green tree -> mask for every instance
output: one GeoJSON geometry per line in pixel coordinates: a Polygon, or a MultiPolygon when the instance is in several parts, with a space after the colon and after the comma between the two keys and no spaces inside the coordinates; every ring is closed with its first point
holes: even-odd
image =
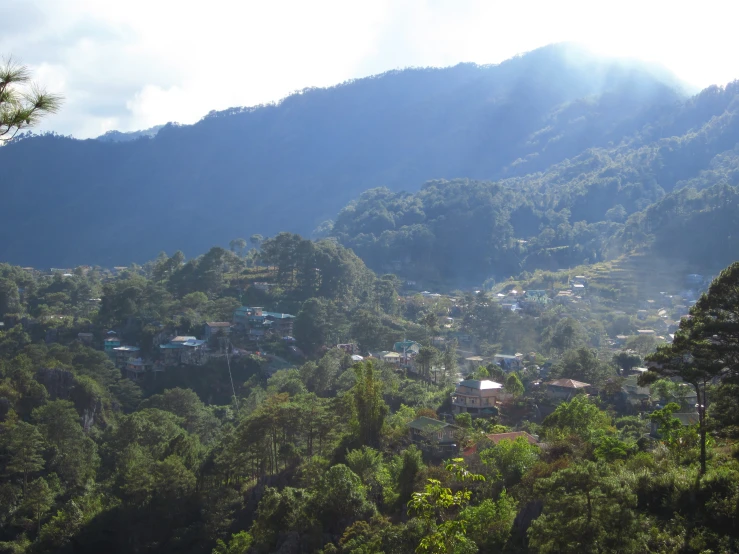
{"type": "Polygon", "coordinates": [[[458,370],[457,363],[457,345],[456,341],[449,341],[446,346],[442,356],[442,363],[444,368],[445,379],[455,379],[458,370]]]}
{"type": "Polygon", "coordinates": [[[614,472],[605,464],[587,461],[556,472],[551,477],[540,479],[535,483],[535,491],[544,499],[544,511],[532,524],[528,532],[530,546],[534,552],[549,553],[618,552],[635,554],[649,551],[641,519],[637,511],[637,498],[625,478],[614,472]]]}
{"type": "Polygon", "coordinates": [[[373,479],[381,470],[383,463],[382,454],[377,450],[367,446],[363,446],[362,448],[348,451],[346,455],[346,461],[349,468],[357,475],[358,475],[365,485],[370,484],[373,479]]]}
{"type": "Polygon", "coordinates": [[[52,507],[56,495],[54,491],[42,476],[29,483],[24,498],[23,504],[27,511],[33,514],[37,528],[37,533],[41,533],[41,519],[52,507]]]}
{"type": "Polygon", "coordinates": [[[415,364],[420,370],[421,376],[428,382],[430,382],[431,370],[436,363],[438,363],[440,356],[439,350],[431,346],[422,346],[415,358],[415,364]]]}
{"type": "Polygon", "coordinates": [[[317,488],[311,503],[313,512],[322,524],[322,528],[330,533],[343,529],[354,521],[369,519],[376,512],[375,507],[366,497],[366,492],[360,478],[345,465],[339,464],[331,467],[325,475],[317,488]]]}
{"type": "Polygon", "coordinates": [[[354,370],[357,376],[357,381],[352,390],[358,431],[358,437],[362,445],[375,447],[379,446],[380,437],[385,418],[389,409],[383,398],[383,386],[372,361],[366,361],[355,366],[354,370]]]}
{"type": "Polygon", "coordinates": [[[467,537],[475,542],[481,552],[502,552],[511,534],[511,530],[517,513],[516,503],[513,497],[508,495],[504,489],[497,500],[485,499],[478,505],[464,507],[458,518],[465,523],[467,537]]]}
{"type": "Polygon", "coordinates": [[[626,348],[637,352],[641,357],[645,357],[649,354],[654,351],[657,345],[657,340],[654,335],[646,334],[640,334],[628,338],[625,344],[626,348]]]}
{"type": "Polygon", "coordinates": [[[61,106],[62,99],[60,95],[49,93],[31,81],[31,74],[28,68],[9,59],[0,65],[0,144],[13,138],[19,130],[36,125],[42,117],[57,112],[61,106]]]}
{"type": "Polygon", "coordinates": [[[525,437],[519,437],[515,440],[502,440],[494,446],[480,452],[480,457],[484,464],[502,477],[508,486],[515,485],[528,470],[539,460],[540,450],[538,446],[530,444],[525,437]]]}
{"type": "MultiPolygon", "coordinates": [[[[462,509],[468,504],[471,497],[471,492],[465,488],[455,491],[442,485],[441,481],[429,478],[423,492],[414,493],[408,503],[409,513],[417,516],[427,525],[430,531],[420,542],[416,550],[417,553],[444,554],[456,552],[458,548],[470,547],[470,540],[466,537],[467,523],[464,519],[455,517],[456,513],[462,509]]],[[[462,464],[463,459],[454,459],[445,467],[457,481],[485,481],[484,476],[469,472],[462,464]]]]}
{"type": "Polygon", "coordinates": [[[462,412],[455,416],[455,423],[459,426],[466,429],[470,429],[472,426],[472,418],[470,414],[466,412],[462,412]]]}
{"type": "Polygon", "coordinates": [[[515,398],[521,396],[524,392],[524,388],[523,384],[520,379],[516,373],[511,373],[506,380],[505,385],[505,390],[509,393],[515,398]]]}
{"type": "Polygon", "coordinates": [[[95,473],[99,460],[95,443],[85,434],[80,422],[80,418],[72,402],[65,400],[54,400],[34,410],[32,416],[47,443],[52,446],[53,452],[50,459],[50,466],[68,486],[81,486],[89,479],[94,479],[95,473]]]}
{"type": "Polygon", "coordinates": [[[739,336],[736,323],[739,318],[739,261],[727,268],[713,281],[708,290],[690,310],[691,318],[683,318],[672,344],[660,347],[646,359],[650,362],[648,372],[640,377],[640,384],[648,385],[663,377],[673,379],[678,378],[692,386],[696,394],[699,423],[701,472],[706,473],[707,412],[709,384],[720,375],[724,384],[731,385],[739,378],[739,336]]]}
{"type": "Polygon", "coordinates": [[[551,375],[554,378],[568,378],[592,384],[601,384],[613,370],[608,364],[598,359],[597,352],[587,347],[580,348],[566,351],[560,359],[552,366],[551,375]]]}
{"type": "Polygon", "coordinates": [[[641,366],[642,360],[640,356],[629,351],[622,351],[613,355],[612,361],[620,370],[622,374],[626,371],[630,370],[634,367],[641,366]]]}
{"type": "Polygon", "coordinates": [[[610,426],[610,417],[600,409],[585,395],[578,395],[569,402],[564,402],[558,405],[554,412],[545,418],[542,425],[545,432],[550,433],[555,430],[564,434],[572,433],[586,440],[590,438],[593,432],[601,430],[607,430],[610,426]]]}
{"type": "Polygon", "coordinates": [[[218,539],[216,546],[212,551],[212,554],[247,554],[252,544],[253,540],[250,534],[245,531],[241,531],[232,535],[227,545],[223,540],[218,539]]]}
{"type": "Polygon", "coordinates": [[[10,431],[6,448],[10,456],[5,470],[10,474],[21,474],[23,478],[23,490],[26,494],[29,475],[39,471],[44,468],[44,460],[42,454],[45,444],[42,436],[34,425],[20,421],[10,431]]]}
{"type": "Polygon", "coordinates": [[[549,347],[561,353],[565,351],[577,348],[585,343],[586,334],[581,325],[577,320],[571,317],[567,317],[558,321],[551,330],[548,330],[548,335],[545,340],[549,347]]]}
{"type": "Polygon", "coordinates": [[[230,241],[229,244],[230,251],[242,256],[244,255],[244,252],[247,246],[247,241],[242,238],[238,238],[230,241]]]}
{"type": "Polygon", "coordinates": [[[263,241],[264,241],[264,237],[260,234],[253,234],[252,236],[251,234],[249,241],[253,248],[258,249],[263,241]]]}

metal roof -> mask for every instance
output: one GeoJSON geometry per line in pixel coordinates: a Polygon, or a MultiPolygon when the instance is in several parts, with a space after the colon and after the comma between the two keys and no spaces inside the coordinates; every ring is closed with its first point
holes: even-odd
{"type": "Polygon", "coordinates": [[[457,384],[460,386],[464,386],[469,388],[483,390],[498,389],[502,389],[503,385],[494,381],[488,380],[467,379],[462,381],[457,384]]]}

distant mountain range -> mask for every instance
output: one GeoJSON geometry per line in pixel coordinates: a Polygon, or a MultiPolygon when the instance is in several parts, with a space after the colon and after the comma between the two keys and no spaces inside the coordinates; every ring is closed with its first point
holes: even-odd
{"type": "Polygon", "coordinates": [[[148,138],[154,137],[165,125],[158,125],[148,129],[130,132],[122,132],[115,130],[111,130],[100,136],[96,140],[107,142],[125,142],[145,137],[148,138]]]}
{"type": "MultiPolygon", "coordinates": [[[[674,78],[639,63],[597,58],[571,45],[552,45],[492,66],[462,64],[447,68],[408,69],[352,81],[324,89],[305,89],[275,104],[213,112],[194,125],[169,125],[132,134],[110,133],[93,141],[52,136],[33,137],[0,148],[0,164],[8,178],[2,178],[0,213],[0,260],[25,265],[62,267],[88,263],[110,266],[150,260],[163,250],[170,253],[181,248],[189,257],[237,237],[291,231],[307,235],[367,189],[385,185],[392,191],[416,191],[428,180],[462,177],[485,180],[524,178],[568,162],[589,149],[635,148],[704,124],[711,112],[685,111],[686,91],[674,78]]],[[[559,174],[553,188],[574,179],[581,168],[559,174]]]]}

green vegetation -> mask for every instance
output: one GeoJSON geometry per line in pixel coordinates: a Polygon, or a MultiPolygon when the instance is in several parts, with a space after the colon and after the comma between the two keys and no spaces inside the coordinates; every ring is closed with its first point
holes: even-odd
{"type": "Polygon", "coordinates": [[[590,310],[590,322],[550,304],[530,313],[505,310],[485,292],[448,299],[399,295],[397,278],[374,276],[353,253],[330,241],[308,242],[295,235],[284,234],[261,241],[258,258],[237,242],[232,252],[217,248],[192,261],[179,254],[112,274],[91,267],[52,275],[0,265],[4,329],[0,333],[0,495],[0,549],[11,552],[201,552],[205,553],[332,552],[687,552],[731,551],[739,547],[735,430],[736,287],[739,263],[724,271],[681,323],[674,342],[648,357],[663,364],[639,379],[680,376],[709,408],[686,414],[690,389],[669,379],[652,382],[654,400],[647,409],[628,407],[619,396],[639,356],[632,351],[598,347],[608,324],[618,333],[622,327],[590,310]],[[224,357],[218,336],[211,343],[212,359],[201,365],[180,364],[130,380],[99,347],[110,328],[127,344],[139,344],[141,355],[157,357],[158,336],[167,331],[200,335],[205,321],[229,318],[245,298],[275,309],[296,310],[295,333],[308,359],[290,353],[279,337],[265,336],[254,344],[238,326],[230,331],[224,357]],[[456,414],[452,450],[441,450],[442,420],[431,435],[411,435],[409,425],[421,416],[432,422],[450,411],[450,394],[456,368],[500,381],[510,398],[497,405],[497,415],[456,414]],[[352,342],[357,331],[364,343],[389,348],[405,336],[421,341],[414,367],[398,367],[379,358],[356,363],[330,340],[352,342]],[[494,353],[502,346],[536,350],[516,370],[484,360],[468,368],[466,347],[494,353]],[[554,398],[540,382],[544,357],[549,356],[549,378],[584,380],[598,386],[570,399],[554,398]],[[534,432],[503,438],[499,434],[516,430],[534,432]],[[470,342],[455,347],[454,338],[468,335],[470,342]],[[453,324],[439,323],[454,310],[453,324]],[[77,333],[91,333],[91,347],[77,333]],[[269,356],[283,359],[278,370],[269,356]],[[270,282],[268,291],[254,283],[270,282]]]}

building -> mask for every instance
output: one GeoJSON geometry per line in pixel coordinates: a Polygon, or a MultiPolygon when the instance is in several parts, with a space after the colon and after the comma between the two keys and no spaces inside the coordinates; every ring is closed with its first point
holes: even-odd
{"type": "MultiPolygon", "coordinates": [[[[281,337],[292,335],[295,316],[289,314],[264,311],[262,307],[249,307],[243,306],[234,311],[233,323],[240,328],[248,330],[259,329],[276,333],[281,337]]],[[[254,339],[264,335],[257,333],[249,333],[249,338],[254,339]]]]}
{"type": "Polygon", "coordinates": [[[165,366],[179,365],[181,363],[182,351],[186,342],[191,341],[197,341],[196,337],[190,336],[176,336],[167,343],[165,344],[160,344],[160,353],[162,356],[165,366]]]}
{"type": "Polygon", "coordinates": [[[402,359],[402,355],[396,352],[382,352],[380,355],[380,359],[384,362],[390,364],[400,366],[402,359]]]}
{"type": "Polygon", "coordinates": [[[514,355],[509,355],[499,354],[495,355],[493,361],[503,369],[506,371],[518,371],[523,369],[523,354],[518,353],[514,355]]]}
{"type": "Polygon", "coordinates": [[[125,366],[125,372],[128,378],[135,381],[140,380],[145,372],[153,368],[153,363],[145,360],[139,357],[132,357],[127,359],[125,366]]]}
{"type": "Polygon", "coordinates": [[[587,388],[591,386],[590,384],[570,379],[558,379],[545,383],[546,390],[549,397],[556,400],[569,400],[578,394],[584,392],[587,388]]]}
{"type": "Polygon", "coordinates": [[[129,358],[138,356],[141,348],[134,346],[127,346],[126,345],[113,348],[114,357],[114,361],[117,368],[121,369],[125,368],[127,362],[129,358]]]}
{"type": "Polygon", "coordinates": [[[232,323],[228,322],[207,322],[205,325],[205,340],[208,341],[212,337],[218,334],[227,335],[230,333],[232,323]]]}
{"type": "Polygon", "coordinates": [[[414,341],[408,341],[404,341],[396,342],[393,347],[393,351],[401,353],[405,352],[408,353],[416,354],[420,351],[421,345],[414,341]]]}
{"type": "Polygon", "coordinates": [[[357,344],[351,343],[346,343],[342,344],[337,344],[337,348],[341,350],[350,355],[357,354],[359,353],[359,348],[357,344]]]}
{"type": "Polygon", "coordinates": [[[245,328],[257,323],[261,324],[264,320],[263,311],[263,307],[249,307],[243,306],[235,310],[233,318],[233,323],[238,326],[245,328]]]}
{"type": "Polygon", "coordinates": [[[456,452],[458,449],[458,439],[461,429],[453,424],[423,416],[409,423],[410,438],[413,443],[420,445],[426,449],[430,449],[437,452],[456,452]]]}
{"type": "Polygon", "coordinates": [[[293,333],[293,327],[295,316],[290,314],[271,312],[262,312],[266,320],[272,322],[271,327],[272,331],[278,334],[280,337],[285,336],[291,336],[293,333]]]}
{"type": "Polygon", "coordinates": [[[455,391],[452,395],[452,410],[454,414],[465,413],[469,413],[473,415],[497,415],[497,409],[496,405],[511,396],[503,390],[503,385],[490,380],[467,379],[462,381],[457,384],[455,391]]]}
{"type": "Polygon", "coordinates": [[[113,349],[121,346],[121,340],[117,337],[109,337],[104,340],[104,349],[105,353],[112,357],[114,357],[113,349]]]}
{"type": "Polygon", "coordinates": [[[162,360],[165,366],[172,366],[181,364],[194,365],[201,365],[207,361],[210,356],[210,352],[207,347],[207,341],[203,340],[199,340],[191,336],[177,336],[168,343],[160,345],[160,352],[162,356],[162,360]]]}
{"type": "Polygon", "coordinates": [[[471,356],[464,359],[469,365],[469,370],[473,372],[477,370],[477,368],[484,364],[484,358],[480,356],[471,356]]]}
{"type": "Polygon", "coordinates": [[[527,290],[520,304],[525,311],[536,312],[543,310],[551,302],[546,290],[527,290]]]}
{"type": "Polygon", "coordinates": [[[182,344],[182,349],[180,353],[180,361],[182,364],[193,365],[203,365],[210,357],[210,352],[207,346],[207,342],[204,340],[191,339],[182,344]]]}

